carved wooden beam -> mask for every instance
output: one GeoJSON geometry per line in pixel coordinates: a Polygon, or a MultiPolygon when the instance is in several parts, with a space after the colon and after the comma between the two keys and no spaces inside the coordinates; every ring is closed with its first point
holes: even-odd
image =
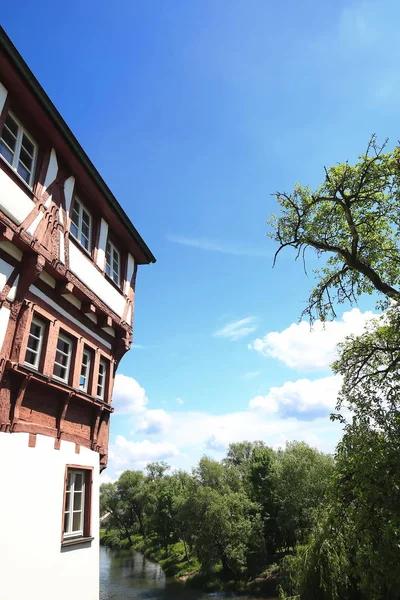
{"type": "Polygon", "coordinates": [[[96,313],[96,307],[93,303],[89,302],[84,302],[82,305],[82,312],[86,315],[95,315],[96,313]]]}
{"type": "Polygon", "coordinates": [[[9,227],[4,224],[0,224],[0,241],[12,241],[14,237],[14,233],[9,227]]]}
{"type": "Polygon", "coordinates": [[[56,291],[61,295],[66,295],[73,294],[74,292],[74,287],[73,283],[69,282],[58,282],[56,286],[56,291]]]}
{"type": "Polygon", "coordinates": [[[15,403],[12,410],[11,427],[12,432],[15,428],[16,424],[19,420],[20,410],[25,394],[28,385],[32,375],[28,374],[23,380],[19,389],[15,403]]]}
{"type": "Polygon", "coordinates": [[[63,427],[70,400],[73,394],[75,393],[71,392],[69,392],[64,395],[64,400],[59,413],[57,420],[57,439],[60,439],[63,432],[63,427]]]}

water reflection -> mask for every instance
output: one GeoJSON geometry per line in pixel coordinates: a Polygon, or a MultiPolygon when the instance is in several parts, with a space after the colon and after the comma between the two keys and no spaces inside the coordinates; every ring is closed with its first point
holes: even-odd
{"type": "MultiPolygon", "coordinates": [[[[100,547],[100,600],[129,600],[133,599],[160,600],[213,600],[227,597],[222,594],[206,594],[200,591],[191,589],[176,581],[167,580],[164,573],[157,563],[152,562],[136,551],[118,551],[100,547]]],[[[250,600],[249,597],[242,596],[240,600],[250,600]]]]}

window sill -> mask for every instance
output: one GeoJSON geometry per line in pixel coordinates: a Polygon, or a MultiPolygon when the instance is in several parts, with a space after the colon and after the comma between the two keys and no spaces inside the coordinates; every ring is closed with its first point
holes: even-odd
{"type": "Polygon", "coordinates": [[[83,544],[90,543],[94,540],[94,536],[88,536],[84,537],[72,538],[67,538],[62,541],[61,546],[64,547],[83,544]]]}

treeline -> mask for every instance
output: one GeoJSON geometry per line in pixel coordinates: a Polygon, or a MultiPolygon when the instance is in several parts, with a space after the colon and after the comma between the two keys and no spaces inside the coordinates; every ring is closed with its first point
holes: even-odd
{"type": "Polygon", "coordinates": [[[299,442],[289,443],[285,449],[275,451],[261,442],[243,442],[230,445],[225,458],[220,462],[204,456],[190,474],[182,471],[171,473],[166,463],[150,463],[145,471],[125,471],[115,483],[101,485],[101,514],[108,514],[107,527],[133,543],[138,535],[156,544],[167,555],[174,544],[181,543],[186,562],[199,565],[201,573],[210,573],[219,569],[224,575],[242,580],[256,577],[278,558],[309,538],[317,519],[318,512],[323,508],[327,487],[334,469],[333,458],[299,442]]]}

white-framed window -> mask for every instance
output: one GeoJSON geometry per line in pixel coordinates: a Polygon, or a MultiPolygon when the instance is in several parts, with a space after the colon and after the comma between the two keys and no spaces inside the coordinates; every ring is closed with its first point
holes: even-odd
{"type": "Polygon", "coordinates": [[[121,267],[120,252],[109,239],[106,246],[106,273],[119,287],[120,283],[120,275],[121,267]]]}
{"type": "Polygon", "coordinates": [[[64,529],[63,527],[64,538],[83,536],[85,533],[85,496],[86,472],[82,470],[67,468],[67,479],[65,491],[64,520],[64,529]]]}
{"type": "Polygon", "coordinates": [[[100,359],[99,364],[98,378],[97,387],[97,397],[104,400],[106,386],[107,372],[107,364],[106,360],[102,359],[100,359]]]}
{"type": "Polygon", "coordinates": [[[12,113],[8,113],[4,125],[0,141],[0,153],[12,167],[30,187],[33,183],[33,177],[37,154],[37,146],[33,139],[12,113]]]}
{"type": "Polygon", "coordinates": [[[57,345],[56,355],[54,364],[53,375],[54,377],[63,381],[68,382],[71,359],[73,347],[73,343],[71,339],[60,333],[58,338],[57,345]]]}
{"type": "Polygon", "coordinates": [[[87,392],[88,388],[89,379],[90,373],[91,359],[91,355],[90,351],[85,348],[83,351],[81,369],[79,386],[81,390],[87,392]]]}
{"type": "Polygon", "coordinates": [[[92,229],[92,219],[91,215],[81,202],[75,196],[74,200],[71,218],[70,233],[89,253],[91,249],[92,229]]]}
{"type": "Polygon", "coordinates": [[[24,362],[28,365],[37,369],[39,368],[39,365],[42,348],[45,329],[45,324],[41,321],[35,317],[32,320],[29,334],[28,339],[24,362]]]}

